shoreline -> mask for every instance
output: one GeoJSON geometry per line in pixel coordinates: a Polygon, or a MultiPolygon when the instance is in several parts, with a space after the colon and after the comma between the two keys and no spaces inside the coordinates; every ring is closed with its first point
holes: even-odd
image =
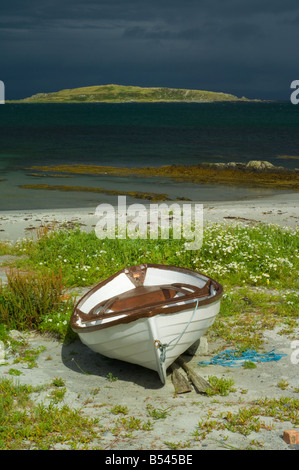
{"type": "MultiPolygon", "coordinates": [[[[45,166],[33,166],[22,169],[28,173],[22,174],[20,170],[13,175],[9,173],[6,178],[2,180],[2,196],[0,211],[27,210],[57,209],[95,207],[100,203],[116,204],[116,196],[125,196],[137,202],[148,203],[168,202],[198,201],[210,204],[220,201],[243,201],[259,198],[264,198],[278,194],[282,196],[291,192],[299,192],[299,168],[291,169],[280,166],[276,166],[267,161],[259,160],[252,160],[248,162],[204,163],[193,165],[170,164],[156,167],[118,167],[89,164],[64,164],[45,166]]],[[[298,157],[293,156],[294,161],[298,157]]]]}
{"type": "MultiPolygon", "coordinates": [[[[231,223],[236,222],[256,224],[260,223],[275,224],[285,227],[296,228],[299,224],[299,194],[295,192],[284,194],[278,194],[239,201],[186,201],[167,201],[169,208],[172,203],[185,204],[203,204],[203,217],[204,225],[211,223],[231,223]]],[[[14,242],[23,238],[31,238],[36,236],[37,230],[42,226],[55,224],[58,228],[60,227],[73,228],[78,225],[82,230],[92,231],[100,218],[95,214],[96,206],[95,207],[55,209],[21,210],[16,210],[0,211],[0,241],[5,242],[5,241],[14,242]]],[[[148,202],[143,205],[150,208],[150,203],[148,202]]]]}

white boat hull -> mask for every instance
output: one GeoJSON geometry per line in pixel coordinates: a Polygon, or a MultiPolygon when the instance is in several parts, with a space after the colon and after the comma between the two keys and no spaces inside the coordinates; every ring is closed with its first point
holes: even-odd
{"type": "MultiPolygon", "coordinates": [[[[166,380],[166,370],[175,360],[200,338],[213,323],[220,309],[222,287],[214,281],[214,286],[220,286],[217,290],[212,287],[210,293],[201,300],[195,297],[186,301],[180,301],[183,297],[178,296],[174,298],[167,305],[160,307],[160,313],[153,313],[154,309],[146,311],[145,315],[136,315],[131,321],[130,314],[115,315],[110,319],[93,317],[92,321],[83,323],[76,309],[71,324],[73,330],[77,332],[82,342],[94,351],[108,357],[139,365],[157,372],[164,385],[166,380]]],[[[150,285],[155,271],[154,285],[165,284],[165,277],[172,282],[178,279],[190,282],[191,278],[194,284],[195,280],[201,288],[209,278],[198,273],[194,276],[192,271],[169,267],[169,272],[166,267],[161,268],[154,265],[146,265],[147,274],[142,285],[150,285]]],[[[76,306],[80,306],[81,317],[88,318],[88,313],[99,300],[109,299],[112,291],[125,292],[129,287],[121,272],[102,286],[102,290],[107,286],[106,293],[100,298],[101,287],[93,288],[94,292],[82,298],[76,306]]]]}

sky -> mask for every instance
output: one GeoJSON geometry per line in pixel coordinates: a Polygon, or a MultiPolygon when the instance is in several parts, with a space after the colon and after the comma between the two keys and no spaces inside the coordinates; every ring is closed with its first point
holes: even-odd
{"type": "Polygon", "coordinates": [[[289,100],[291,81],[299,79],[298,47],[299,43],[299,0],[78,0],[11,0],[0,4],[0,80],[4,81],[6,99],[19,99],[41,92],[48,92],[77,87],[110,84],[145,86],[159,86],[220,91],[250,98],[289,100]]]}

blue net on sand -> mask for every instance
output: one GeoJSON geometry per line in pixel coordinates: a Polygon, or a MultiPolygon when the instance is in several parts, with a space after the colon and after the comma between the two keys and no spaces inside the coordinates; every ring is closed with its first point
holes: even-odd
{"type": "Polygon", "coordinates": [[[227,350],[220,353],[215,356],[215,357],[208,361],[202,361],[198,362],[198,366],[215,364],[213,365],[220,365],[228,367],[238,367],[242,366],[246,362],[265,362],[276,361],[280,360],[284,356],[288,356],[285,354],[276,354],[274,349],[267,353],[257,353],[255,350],[249,349],[245,350],[227,350]]]}

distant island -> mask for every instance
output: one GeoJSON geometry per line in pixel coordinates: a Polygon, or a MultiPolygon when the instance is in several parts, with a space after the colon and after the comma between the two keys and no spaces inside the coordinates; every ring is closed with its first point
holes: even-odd
{"type": "Polygon", "coordinates": [[[246,101],[261,101],[259,100],[250,100],[244,97],[240,98],[231,94],[218,92],[161,87],[149,87],[127,86],[110,84],[110,85],[91,86],[71,89],[67,89],[56,92],[46,93],[39,93],[29,97],[19,100],[10,100],[10,102],[27,103],[94,103],[98,102],[113,103],[142,102],[192,102],[196,103],[219,102],[246,101]]]}

